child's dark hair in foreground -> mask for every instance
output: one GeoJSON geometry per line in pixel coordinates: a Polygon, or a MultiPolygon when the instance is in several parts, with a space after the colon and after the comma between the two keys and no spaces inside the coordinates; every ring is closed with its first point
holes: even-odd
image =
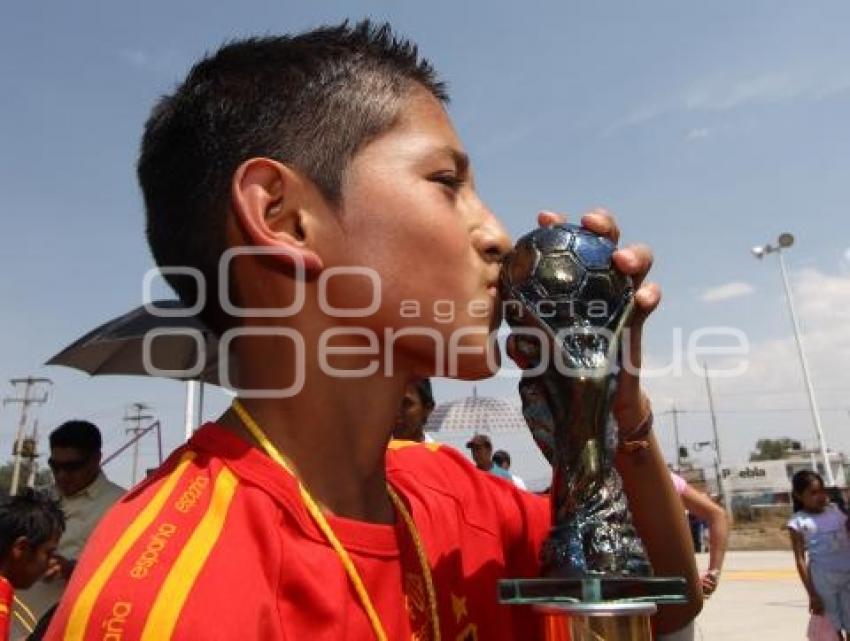
{"type": "Polygon", "coordinates": [[[17,590],[29,587],[43,572],[41,560],[47,561],[65,527],[65,517],[57,502],[44,493],[26,488],[20,495],[4,498],[0,503],[0,576],[5,577],[17,590]]]}

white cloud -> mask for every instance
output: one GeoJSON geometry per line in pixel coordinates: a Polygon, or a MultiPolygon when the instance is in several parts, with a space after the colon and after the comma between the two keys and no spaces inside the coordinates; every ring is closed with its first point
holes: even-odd
{"type": "Polygon", "coordinates": [[[144,71],[153,72],[159,74],[178,74],[184,67],[186,63],[185,56],[180,55],[175,51],[147,51],[139,49],[121,49],[117,54],[120,59],[134,68],[144,71]]]}
{"type": "Polygon", "coordinates": [[[677,110],[677,103],[674,101],[659,101],[661,102],[647,104],[632,111],[613,123],[606,129],[605,133],[610,134],[618,130],[638,126],[656,119],[677,110]]]}
{"type": "Polygon", "coordinates": [[[119,57],[134,66],[140,68],[146,68],[150,65],[151,61],[150,55],[143,51],[137,50],[126,49],[119,51],[119,57]]]}
{"type": "MultiPolygon", "coordinates": [[[[825,65],[813,69],[791,69],[775,72],[726,72],[709,75],[679,90],[671,90],[666,97],[656,100],[649,100],[615,122],[608,128],[607,134],[622,128],[634,127],[672,114],[694,112],[699,113],[722,112],[753,105],[778,103],[799,100],[821,100],[850,90],[850,72],[843,68],[835,69],[825,65]]],[[[708,132],[703,129],[694,129],[693,132],[708,132]]],[[[688,140],[694,139],[689,135],[688,140]]]]}
{"type": "Polygon", "coordinates": [[[693,111],[724,111],[748,104],[778,102],[796,98],[806,93],[808,80],[804,78],[796,78],[789,74],[769,73],[740,78],[722,76],[702,82],[688,89],[683,97],[682,103],[685,109],[693,111]]]}
{"type": "Polygon", "coordinates": [[[745,282],[731,282],[705,290],[700,296],[700,300],[704,302],[719,302],[752,294],[755,290],[751,285],[745,282]]]}
{"type": "Polygon", "coordinates": [[[529,138],[538,127],[539,123],[529,122],[511,127],[509,126],[502,129],[497,133],[482,143],[475,151],[475,156],[484,156],[495,153],[511,150],[519,143],[529,138]]]}
{"type": "Polygon", "coordinates": [[[710,134],[710,130],[706,128],[693,128],[687,132],[686,136],[686,140],[691,141],[708,138],[710,134]]]}

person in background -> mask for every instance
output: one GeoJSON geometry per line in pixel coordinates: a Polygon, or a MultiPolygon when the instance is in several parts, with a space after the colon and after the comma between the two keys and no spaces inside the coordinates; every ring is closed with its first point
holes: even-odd
{"type": "Polygon", "coordinates": [[[697,490],[688,484],[686,480],[677,474],[671,472],[671,477],[675,488],[688,512],[707,524],[709,544],[709,567],[701,578],[702,589],[705,596],[709,596],[716,590],[719,580],[728,543],[729,527],[728,517],[724,509],[715,502],[706,494],[697,490]]]}
{"type": "Polygon", "coordinates": [[[510,472],[493,463],[493,448],[491,440],[487,435],[481,434],[476,434],[466,443],[466,447],[471,450],[472,457],[475,464],[480,470],[491,473],[507,480],[512,481],[510,472]]]}
{"type": "MultiPolygon", "coordinates": [[[[701,585],[704,597],[709,597],[717,588],[728,543],[729,524],[726,512],[706,494],[690,486],[684,478],[671,471],[670,475],[676,492],[680,497],[688,516],[689,522],[694,519],[707,524],[709,541],[709,558],[708,569],[701,577],[701,585]]],[[[694,621],[691,621],[687,626],[673,633],[658,636],[658,641],[692,641],[695,637],[694,621]]]]}
{"type": "MultiPolygon", "coordinates": [[[[826,615],[836,630],[847,632],[850,628],[850,539],[848,517],[835,503],[830,502],[822,477],[814,471],[801,470],[792,477],[792,494],[794,513],[787,523],[799,576],[809,596],[809,610],[812,615],[826,615]]],[[[846,639],[840,631],[837,638],[846,639]]]]}
{"type": "Polygon", "coordinates": [[[80,420],[72,420],[62,424],[49,435],[50,455],[48,461],[59,496],[59,504],[65,516],[65,527],[64,532],[41,580],[33,584],[31,588],[19,594],[20,600],[40,619],[58,602],[73,571],[77,560],[88,538],[104,514],[125,492],[123,488],[107,479],[101,468],[101,458],[102,438],[99,429],[92,423],[80,420]]]}
{"type": "Polygon", "coordinates": [[[397,416],[392,438],[402,440],[421,442],[433,442],[432,438],[425,432],[424,428],[435,405],[430,379],[424,378],[407,384],[397,416]]]}
{"type": "Polygon", "coordinates": [[[527,490],[527,487],[522,478],[517,475],[510,472],[511,460],[510,456],[508,452],[500,449],[495,451],[492,458],[493,462],[496,467],[500,467],[509,473],[514,484],[521,489],[527,490]]]}
{"type": "Polygon", "coordinates": [[[65,581],[70,577],[77,559],[93,529],[108,509],[125,494],[125,489],[109,480],[101,470],[102,438],[99,429],[93,424],[86,421],[75,420],[64,422],[49,435],[50,455],[48,462],[60,496],[60,503],[66,517],[66,529],[60,541],[57,552],[45,578],[58,577],[65,581]]]}
{"type": "Polygon", "coordinates": [[[693,548],[696,553],[702,553],[704,550],[703,545],[705,524],[702,519],[690,512],[687,512],[687,518],[688,526],[691,537],[693,548]]]}
{"type": "Polygon", "coordinates": [[[21,494],[3,499],[0,503],[0,641],[7,641],[9,637],[14,606],[14,592],[29,587],[44,575],[65,526],[65,519],[57,501],[51,499],[44,493],[26,488],[21,494]]]}

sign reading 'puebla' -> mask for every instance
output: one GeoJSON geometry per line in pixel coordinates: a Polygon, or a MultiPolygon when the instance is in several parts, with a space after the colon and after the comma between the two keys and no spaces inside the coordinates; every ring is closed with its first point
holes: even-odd
{"type": "Polygon", "coordinates": [[[743,466],[723,468],[722,472],[724,484],[731,492],[751,492],[755,491],[768,492],[778,492],[787,491],[789,486],[788,465],[787,461],[763,461],[765,462],[751,463],[743,466]]]}

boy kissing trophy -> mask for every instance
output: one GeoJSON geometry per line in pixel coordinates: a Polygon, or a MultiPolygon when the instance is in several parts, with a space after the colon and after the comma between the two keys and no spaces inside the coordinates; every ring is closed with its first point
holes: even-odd
{"type": "Polygon", "coordinates": [[[506,579],[499,584],[501,602],[534,606],[543,613],[547,639],[551,641],[651,641],[650,616],[656,612],[656,603],[678,603],[686,601],[684,578],[653,578],[651,566],[632,521],[614,459],[618,446],[617,428],[609,410],[622,360],[622,335],[632,315],[634,290],[630,278],[618,272],[611,262],[615,244],[579,226],[561,224],[538,229],[522,237],[503,265],[501,283],[506,319],[513,329],[513,356],[526,370],[519,385],[524,415],[534,438],[553,468],[551,495],[553,526],[541,552],[542,577],[538,579],[506,579]]]}

